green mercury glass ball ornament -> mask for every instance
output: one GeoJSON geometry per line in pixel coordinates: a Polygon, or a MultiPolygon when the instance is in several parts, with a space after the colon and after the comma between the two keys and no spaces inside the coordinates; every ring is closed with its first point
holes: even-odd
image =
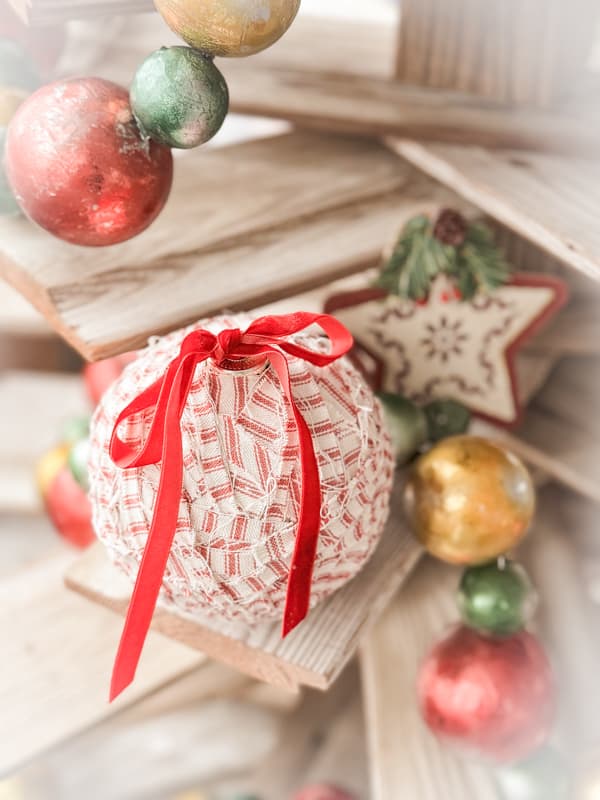
{"type": "Polygon", "coordinates": [[[391,437],[393,450],[397,463],[401,465],[409,461],[428,439],[428,430],[427,421],[423,410],[405,397],[389,393],[383,393],[378,395],[383,407],[386,421],[391,437]]]}
{"type": "Polygon", "coordinates": [[[210,140],[219,130],[227,114],[229,103],[229,94],[225,79],[211,60],[199,52],[188,47],[176,46],[155,51],[140,65],[134,77],[130,92],[130,99],[133,112],[143,135],[171,148],[188,149],[198,146],[210,140]]]}
{"type": "Polygon", "coordinates": [[[509,636],[521,630],[533,615],[537,606],[537,595],[525,570],[518,564],[501,559],[500,562],[494,562],[469,568],[464,572],[458,591],[458,603],[463,621],[466,625],[480,632],[500,636],[509,636]]]}
{"type": "Polygon", "coordinates": [[[88,462],[90,447],[89,439],[85,438],[76,442],[71,449],[68,456],[68,466],[73,476],[82,489],[87,492],[89,489],[88,462]]]}
{"type": "Polygon", "coordinates": [[[423,410],[427,420],[429,439],[433,444],[445,438],[462,434],[467,432],[471,421],[471,413],[466,407],[455,401],[447,399],[433,401],[424,406],[423,410]]]}
{"type": "Polygon", "coordinates": [[[63,424],[60,441],[72,446],[81,440],[89,438],[90,428],[90,420],[89,416],[77,416],[69,419],[63,424]]]}
{"type": "Polygon", "coordinates": [[[572,796],[572,775],[562,756],[551,747],[545,747],[526,760],[502,767],[494,774],[501,800],[569,800],[572,796]]]}

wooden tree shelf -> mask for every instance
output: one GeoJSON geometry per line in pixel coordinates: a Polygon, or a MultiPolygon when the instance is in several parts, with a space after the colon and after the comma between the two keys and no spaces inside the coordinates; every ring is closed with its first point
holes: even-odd
{"type": "Polygon", "coordinates": [[[598,154],[598,121],[596,116],[529,109],[517,111],[460,93],[401,85],[394,79],[273,67],[257,58],[257,63],[249,66],[230,61],[222,66],[231,90],[231,109],[237,112],[284,119],[296,124],[321,130],[371,136],[404,136],[424,141],[456,143],[491,147],[533,149],[552,152],[598,154]]]}
{"type": "MultiPolygon", "coordinates": [[[[575,104],[551,110],[533,107],[516,109],[506,104],[506,97],[482,98],[467,92],[468,85],[445,83],[438,89],[400,74],[401,53],[407,50],[405,35],[427,37],[429,28],[419,29],[424,3],[418,2],[415,25],[411,25],[405,9],[400,24],[400,48],[398,44],[397,24],[300,16],[284,37],[273,47],[244,62],[236,59],[220,59],[219,64],[229,83],[232,111],[277,118],[327,131],[373,136],[394,135],[426,141],[557,151],[598,154],[600,122],[596,103],[575,104]]],[[[449,55],[455,54],[452,77],[468,72],[477,72],[477,59],[464,55],[466,64],[458,63],[463,46],[455,41],[458,31],[445,31],[443,37],[449,55]]],[[[528,38],[539,39],[539,20],[531,7],[527,33],[520,32],[520,46],[527,48],[528,38]]],[[[411,64],[418,60],[421,72],[427,72],[423,62],[436,50],[422,41],[421,53],[407,55],[411,64]]],[[[504,51],[494,66],[498,67],[510,50],[505,41],[499,41],[497,48],[504,51]]],[[[443,1],[437,12],[440,18],[454,13],[443,1]]],[[[554,88],[550,79],[536,75],[547,93],[554,88]]],[[[531,68],[525,68],[525,81],[530,87],[534,82],[531,68]]],[[[565,23],[586,27],[583,14],[579,21],[565,23]]],[[[436,72],[447,73],[445,65],[436,64],[436,72]]],[[[476,40],[479,32],[476,27],[470,33],[476,40]]],[[[479,0],[471,0],[471,4],[487,5],[479,0]]],[[[490,63],[485,78],[490,83],[490,63]]],[[[517,81],[514,75],[507,83],[514,85],[517,81]]]]}
{"type": "MultiPolygon", "coordinates": [[[[158,608],[154,615],[153,628],[169,637],[265,682],[290,689],[305,685],[325,690],[333,683],[355,652],[361,638],[389,602],[419,558],[422,550],[401,519],[402,494],[400,480],[392,497],[392,509],[383,537],[372,558],[356,578],[314,609],[306,620],[283,640],[280,635],[280,620],[251,627],[207,618],[204,624],[158,608]]],[[[71,567],[66,576],[66,586],[123,615],[126,611],[132,587],[110,562],[103,547],[99,543],[71,567]]]]}
{"type": "Polygon", "coordinates": [[[507,227],[594,281],[600,281],[600,231],[598,224],[600,213],[600,162],[531,152],[503,151],[443,144],[425,144],[410,140],[390,139],[388,143],[390,148],[419,168],[457,193],[507,227]]]}
{"type": "Polygon", "coordinates": [[[254,307],[376,264],[383,244],[400,223],[437,195],[441,201],[447,194],[436,190],[434,183],[377,143],[308,133],[295,133],[197,153],[177,160],[173,194],[163,214],[147,232],[125,244],[97,250],[64,244],[22,218],[0,218],[0,273],[34,304],[65,339],[91,361],[144,345],[150,335],[164,332],[221,310],[254,307]]]}
{"type": "Polygon", "coordinates": [[[419,714],[415,689],[419,665],[430,647],[447,629],[449,623],[456,620],[454,597],[458,578],[457,570],[428,559],[388,607],[365,640],[361,649],[361,668],[371,775],[371,800],[390,800],[403,797],[418,798],[422,800],[465,800],[470,797],[479,800],[496,800],[497,792],[491,773],[483,767],[458,759],[448,748],[439,744],[427,730],[419,714]]]}

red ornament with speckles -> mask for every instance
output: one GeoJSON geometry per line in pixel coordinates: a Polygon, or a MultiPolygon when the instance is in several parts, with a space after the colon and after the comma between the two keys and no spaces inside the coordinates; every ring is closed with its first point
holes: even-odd
{"type": "Polygon", "coordinates": [[[87,364],[83,370],[83,374],[84,384],[88,395],[94,407],[98,405],[104,393],[121,374],[124,368],[136,358],[136,353],[131,352],[87,364]]]}
{"type": "Polygon", "coordinates": [[[150,225],[165,205],[171,186],[173,169],[171,151],[167,148],[141,138],[130,108],[128,92],[120,86],[98,78],[86,78],[54,82],[41,88],[20,106],[8,129],[5,159],[7,177],[22,210],[35,222],[59,238],[79,245],[102,246],[122,242],[138,234],[150,225]]]}
{"type": "Polygon", "coordinates": [[[508,762],[525,758],[544,743],[551,729],[555,710],[554,682],[550,665],[542,647],[532,634],[523,631],[509,638],[496,639],[483,636],[468,628],[459,627],[433,649],[421,669],[418,686],[422,714],[431,731],[442,738],[496,762],[508,762]]]}
{"type": "Polygon", "coordinates": [[[73,545],[79,548],[85,548],[95,540],[95,536],[91,522],[92,514],[91,506],[86,493],[77,482],[67,466],[60,469],[50,484],[45,497],[45,504],[48,514],[59,534],[73,545]]]}

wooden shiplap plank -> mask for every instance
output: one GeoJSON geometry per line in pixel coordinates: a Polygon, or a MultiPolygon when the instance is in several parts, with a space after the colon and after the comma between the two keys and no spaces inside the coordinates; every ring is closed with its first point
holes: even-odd
{"type": "Polygon", "coordinates": [[[465,800],[470,797],[479,800],[496,800],[497,796],[492,777],[483,767],[462,761],[448,748],[440,744],[427,730],[420,717],[415,688],[419,665],[433,643],[446,632],[449,622],[457,620],[453,597],[458,577],[456,570],[428,559],[411,578],[377,623],[361,647],[361,662],[371,774],[371,800],[396,800],[403,797],[424,800],[465,800]]]}
{"type": "MultiPolygon", "coordinates": [[[[208,618],[201,625],[195,620],[158,608],[152,621],[155,629],[243,672],[277,686],[294,689],[301,684],[327,690],[354,654],[362,637],[378,617],[420,557],[421,549],[403,522],[401,509],[402,493],[400,480],[393,494],[391,513],[382,539],[370,561],[353,580],[315,608],[304,622],[283,640],[280,619],[251,627],[208,618]]],[[[120,613],[126,613],[132,586],[110,562],[103,547],[98,543],[72,566],[66,577],[67,585],[72,589],[120,613]]]]}
{"type": "Polygon", "coordinates": [[[102,249],[81,248],[60,242],[23,219],[0,219],[0,274],[20,290],[67,340],[87,358],[96,359],[144,345],[149,335],[167,331],[221,310],[256,306],[376,264],[382,245],[397,226],[437,193],[431,181],[378,144],[356,139],[327,137],[309,133],[295,133],[219,149],[198,151],[177,161],[173,194],[163,214],[147,232],[124,244],[102,249]]]}
{"type": "Polygon", "coordinates": [[[445,144],[424,144],[412,140],[390,139],[389,147],[417,167],[456,192],[510,229],[594,281],[600,281],[600,161],[531,152],[494,150],[445,144]]]}
{"type": "Polygon", "coordinates": [[[376,136],[400,136],[428,142],[460,143],[475,146],[533,149],[541,151],[596,154],[598,150],[598,121],[595,115],[571,112],[562,114],[540,110],[514,110],[461,93],[403,85],[388,78],[313,71],[309,69],[272,68],[258,59],[248,67],[233,61],[224,65],[223,70],[231,90],[231,109],[237,112],[285,119],[295,124],[325,131],[376,136]]]}
{"type": "Polygon", "coordinates": [[[107,677],[119,635],[121,620],[114,614],[67,590],[63,584],[63,575],[75,556],[70,553],[50,558],[0,583],[0,633],[3,643],[3,654],[0,669],[0,703],[3,726],[10,734],[3,737],[3,745],[0,751],[0,776],[8,774],[37,754],[107,717],[175,678],[201,665],[204,659],[202,655],[155,633],[151,634],[147,645],[145,662],[142,666],[135,686],[127,695],[109,706],[107,700],[107,677]]]}

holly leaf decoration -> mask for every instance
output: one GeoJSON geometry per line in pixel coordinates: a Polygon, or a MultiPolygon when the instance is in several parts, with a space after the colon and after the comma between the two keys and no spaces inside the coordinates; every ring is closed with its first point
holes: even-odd
{"type": "Polygon", "coordinates": [[[445,208],[434,223],[425,215],[416,216],[405,225],[388,260],[383,265],[376,285],[391,294],[417,301],[427,300],[432,282],[440,275],[446,275],[455,284],[463,300],[470,300],[480,291],[490,292],[510,281],[511,269],[501,252],[495,245],[492,231],[482,222],[468,223],[459,213],[445,208]]]}
{"type": "Polygon", "coordinates": [[[457,257],[453,266],[447,273],[456,283],[463,299],[467,301],[472,299],[479,291],[490,292],[506,284],[510,279],[512,270],[500,250],[496,247],[492,231],[484,223],[474,223],[468,227],[464,242],[457,250],[457,257]]]}
{"type": "Polygon", "coordinates": [[[389,259],[383,266],[375,284],[389,293],[417,301],[426,299],[429,293],[431,283],[440,274],[446,271],[455,258],[454,248],[445,245],[433,236],[432,223],[427,216],[421,215],[412,219],[405,225],[389,259]]]}

